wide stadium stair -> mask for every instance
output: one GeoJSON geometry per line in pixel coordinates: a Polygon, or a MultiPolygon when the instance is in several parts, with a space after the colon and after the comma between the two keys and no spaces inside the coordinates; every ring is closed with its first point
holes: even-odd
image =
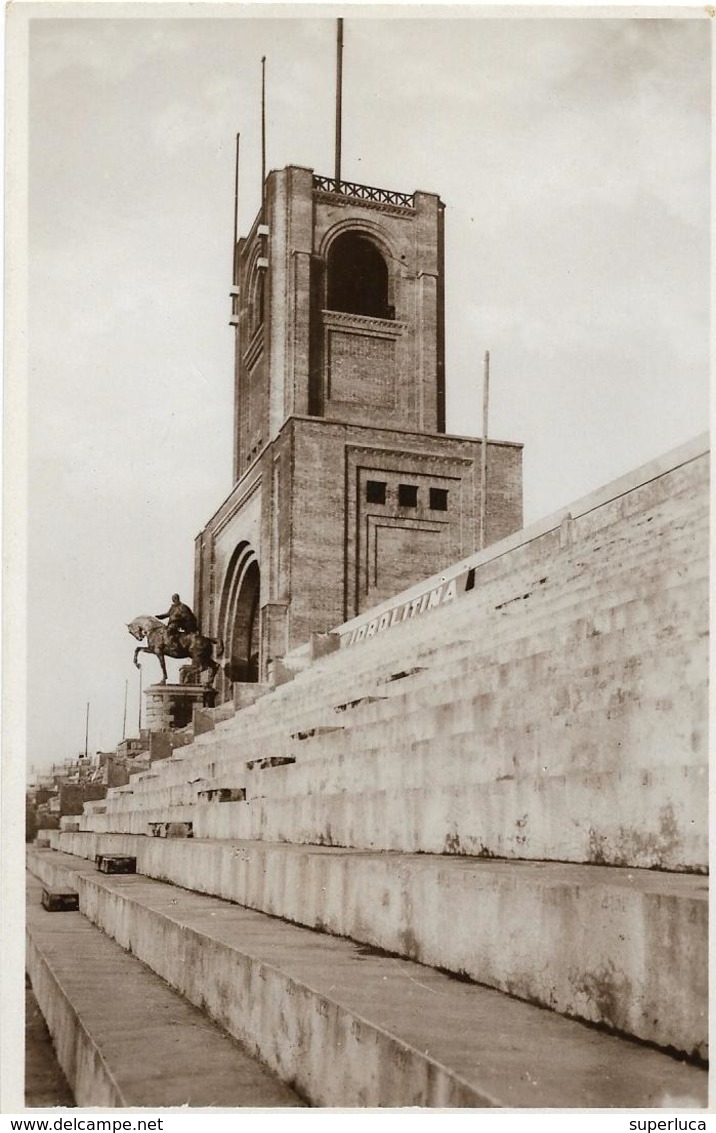
{"type": "MultiPolygon", "coordinates": [[[[201,715],[207,731],[85,810],[79,832],[50,832],[51,847],[29,850],[29,870],[45,884],[78,892],[80,913],[62,914],[102,931],[227,1033],[304,1103],[325,1106],[647,1107],[706,1104],[707,1043],[707,887],[708,449],[702,438],[576,504],[570,516],[545,521],[469,559],[474,586],[467,594],[350,646],[351,624],[341,628],[344,648],[310,662],[306,650],[284,660],[296,675],[228,717],[225,708],[201,715]],[[93,863],[101,852],[136,856],[137,875],[106,876],[93,863]]],[[[52,935],[43,924],[65,921],[35,907],[29,929],[35,965],[52,967],[52,935]]]]}
{"type": "Polygon", "coordinates": [[[40,883],[32,877],[27,888],[29,940],[27,962],[36,996],[47,1008],[47,1021],[54,1036],[58,1057],[71,1081],[78,1106],[132,1107],[221,1106],[294,1107],[302,1104],[298,1096],[245,1049],[137,959],[78,912],[66,912],[54,917],[40,906],[40,883]]]}

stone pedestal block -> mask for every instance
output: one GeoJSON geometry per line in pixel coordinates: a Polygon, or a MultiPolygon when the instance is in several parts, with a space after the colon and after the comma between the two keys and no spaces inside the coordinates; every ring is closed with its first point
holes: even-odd
{"type": "Polygon", "coordinates": [[[172,753],[173,747],[170,733],[162,730],[157,730],[151,734],[149,752],[151,762],[166,759],[170,757],[172,753]]]}
{"type": "Polygon", "coordinates": [[[206,692],[212,692],[199,685],[164,684],[151,686],[145,690],[145,716],[147,727],[150,733],[171,731],[183,728],[191,723],[194,705],[204,706],[206,692]]]}
{"type": "Polygon", "coordinates": [[[272,690],[273,686],[267,682],[233,682],[233,701],[234,705],[237,710],[247,707],[255,702],[259,698],[272,690]]]}
{"type": "Polygon", "coordinates": [[[211,712],[200,706],[194,704],[192,721],[193,725],[193,732],[195,737],[214,730],[215,726],[215,719],[211,712]]]}
{"type": "Polygon", "coordinates": [[[275,658],[269,663],[268,670],[269,683],[275,688],[294,679],[298,670],[293,668],[285,662],[283,658],[275,658]]]}
{"type": "Polygon", "coordinates": [[[129,781],[129,774],[127,766],[127,759],[117,755],[109,755],[106,764],[106,783],[107,787],[116,787],[126,785],[129,781]]]}

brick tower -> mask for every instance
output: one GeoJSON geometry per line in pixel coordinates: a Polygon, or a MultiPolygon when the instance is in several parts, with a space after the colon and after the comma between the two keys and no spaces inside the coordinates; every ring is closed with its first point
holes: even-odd
{"type": "MultiPolygon", "coordinates": [[[[227,653],[225,696],[232,682],[265,676],[269,662],[308,639],[310,632],[329,630],[383,599],[477,549],[478,542],[481,459],[480,440],[445,435],[444,256],[442,201],[428,192],[405,194],[316,176],[308,169],[290,166],[267,176],[263,208],[237,250],[236,338],[233,490],[195,541],[195,605],[205,632],[223,637],[227,653]]],[[[485,543],[492,542],[521,527],[521,445],[489,441],[485,543]]]]}

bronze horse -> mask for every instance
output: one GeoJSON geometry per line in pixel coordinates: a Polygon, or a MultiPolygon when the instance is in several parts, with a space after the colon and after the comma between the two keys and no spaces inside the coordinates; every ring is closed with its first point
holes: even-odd
{"type": "Polygon", "coordinates": [[[134,654],[134,664],[139,668],[138,655],[141,651],[153,654],[158,658],[163,676],[162,684],[167,683],[167,674],[165,656],[177,659],[191,659],[193,668],[198,672],[210,671],[209,687],[213,684],[216,674],[220,667],[214,659],[212,647],[217,646],[217,656],[221,657],[223,650],[222,642],[196,632],[179,634],[178,641],[170,639],[167,627],[157,618],[152,616],[141,616],[128,623],[127,627],[131,635],[141,642],[146,637],[147,644],[136,648],[134,654]]]}

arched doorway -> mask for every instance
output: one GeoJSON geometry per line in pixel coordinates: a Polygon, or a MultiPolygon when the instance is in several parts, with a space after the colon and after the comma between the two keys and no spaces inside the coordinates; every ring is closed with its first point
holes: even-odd
{"type": "Polygon", "coordinates": [[[260,568],[253,550],[248,543],[241,543],[234,551],[227,572],[222,592],[219,621],[225,649],[224,677],[222,695],[225,700],[231,696],[233,682],[254,682],[259,680],[260,627],[260,568]]]}
{"type": "Polygon", "coordinates": [[[232,675],[233,681],[257,681],[259,670],[259,619],[260,573],[257,560],[253,558],[244,572],[236,601],[230,633],[228,637],[232,675]]]}

